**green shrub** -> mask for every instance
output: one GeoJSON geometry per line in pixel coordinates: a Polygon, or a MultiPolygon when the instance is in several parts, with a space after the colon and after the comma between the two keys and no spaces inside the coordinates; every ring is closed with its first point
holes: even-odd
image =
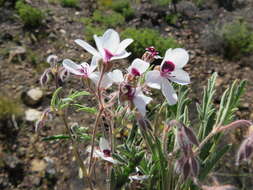
{"type": "Polygon", "coordinates": [[[202,7],[204,5],[205,1],[206,0],[196,0],[192,1],[199,7],[202,7]]]}
{"type": "Polygon", "coordinates": [[[97,22],[97,24],[104,25],[106,27],[115,27],[123,24],[125,21],[124,17],[120,14],[113,11],[112,12],[108,12],[108,13],[100,11],[101,10],[97,10],[93,13],[92,20],[95,22],[97,22]]]}
{"type": "Polygon", "coordinates": [[[78,7],[79,0],[60,0],[61,5],[64,7],[72,7],[73,8],[78,7]]]}
{"type": "Polygon", "coordinates": [[[168,24],[172,24],[175,25],[178,21],[179,17],[180,19],[181,14],[179,13],[173,13],[169,14],[165,16],[165,20],[168,24]]]}
{"type": "Polygon", "coordinates": [[[152,3],[162,6],[169,5],[171,3],[172,3],[173,0],[151,0],[152,3]]]}
{"type": "Polygon", "coordinates": [[[129,46],[129,50],[131,51],[133,55],[139,57],[145,52],[145,48],[152,46],[153,46],[159,51],[161,56],[163,56],[166,50],[170,48],[174,48],[179,47],[179,45],[173,38],[169,37],[162,37],[158,31],[151,29],[144,29],[146,28],[140,29],[132,28],[128,28],[122,32],[122,39],[126,38],[130,38],[134,39],[134,42],[129,46]]]}
{"type": "Polygon", "coordinates": [[[246,55],[253,52],[253,32],[251,32],[246,22],[238,20],[233,23],[227,24],[223,27],[223,31],[222,32],[224,41],[225,51],[225,56],[230,59],[237,59],[243,55],[246,55]]]}
{"type": "Polygon", "coordinates": [[[90,41],[88,42],[92,42],[93,40],[93,35],[95,34],[100,36],[101,35],[105,32],[106,28],[106,27],[99,25],[97,25],[93,24],[93,22],[92,18],[81,18],[80,21],[81,22],[85,25],[85,29],[84,32],[85,36],[85,40],[90,41]]]}
{"type": "Polygon", "coordinates": [[[129,0],[117,0],[113,2],[110,6],[110,8],[111,8],[115,11],[122,14],[125,18],[126,19],[128,20],[134,17],[134,9],[132,8],[129,0]]]}
{"type": "Polygon", "coordinates": [[[19,15],[23,22],[24,22],[25,26],[32,27],[39,27],[41,25],[44,18],[44,13],[42,11],[27,4],[22,1],[18,1],[16,4],[16,9],[19,15]]]}
{"type": "Polygon", "coordinates": [[[22,109],[20,105],[16,100],[15,102],[12,98],[8,98],[7,96],[0,95],[0,120],[2,120],[9,119],[12,115],[19,116],[22,114],[22,109]]]}
{"type": "Polygon", "coordinates": [[[115,12],[105,13],[99,10],[96,10],[93,14],[91,18],[81,18],[80,21],[85,24],[85,34],[86,40],[92,42],[93,40],[93,34],[102,35],[107,28],[114,28],[123,24],[125,20],[123,16],[120,14],[115,12]]]}
{"type": "Polygon", "coordinates": [[[4,5],[5,1],[6,0],[0,0],[0,7],[4,5]]]}

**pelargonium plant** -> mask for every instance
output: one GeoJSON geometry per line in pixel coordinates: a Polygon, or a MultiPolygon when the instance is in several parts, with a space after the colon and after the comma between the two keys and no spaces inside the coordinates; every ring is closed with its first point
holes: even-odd
{"type": "MultiPolygon", "coordinates": [[[[245,86],[245,81],[240,82],[236,81],[225,91],[221,98],[221,102],[218,109],[214,104],[213,99],[215,92],[215,81],[217,77],[216,72],[212,75],[203,91],[203,97],[202,102],[196,105],[197,114],[193,115],[195,122],[189,120],[189,105],[192,101],[187,97],[189,90],[187,86],[190,82],[189,74],[182,69],[189,61],[189,54],[184,48],[168,49],[163,57],[159,56],[159,52],[153,47],[147,47],[142,57],[133,59],[129,67],[121,70],[120,59],[126,58],[131,54],[125,50],[134,41],[130,39],[120,40],[119,34],[114,29],[109,29],[101,36],[94,35],[96,49],[81,39],[74,41],[93,56],[90,64],[85,62],[79,64],[69,59],[64,59],[61,66],[52,66],[42,75],[41,83],[46,84],[50,72],[56,77],[64,74],[57,74],[64,72],[67,77],[69,73],[74,77],[80,79],[85,86],[76,91],[72,91],[66,96],[67,89],[60,87],[56,81],[56,89],[52,97],[50,108],[46,109],[42,117],[37,123],[37,129],[43,127],[49,115],[60,116],[66,128],[67,134],[56,134],[43,140],[69,140],[73,148],[73,152],[80,169],[80,176],[84,178],[84,183],[91,189],[101,189],[101,185],[105,185],[102,189],[134,189],[187,190],[191,189],[216,190],[226,190],[235,188],[228,184],[210,184],[211,172],[215,169],[219,162],[230,149],[232,145],[228,143],[224,145],[219,144],[226,132],[238,127],[250,127],[252,123],[246,120],[240,120],[234,121],[235,113],[245,86]],[[72,113],[68,111],[70,107],[88,114],[96,115],[93,126],[84,129],[80,123],[71,126],[68,120],[72,113]],[[97,163],[104,165],[104,181],[96,181],[97,163]],[[81,96],[92,96],[96,101],[93,108],[84,105],[85,101],[81,96]],[[118,139],[116,133],[121,130],[126,130],[126,135],[118,139]],[[155,59],[160,65],[154,64],[155,59]]],[[[243,142],[238,152],[237,158],[234,159],[237,165],[244,161],[249,161],[253,154],[252,131],[243,142]]]]}

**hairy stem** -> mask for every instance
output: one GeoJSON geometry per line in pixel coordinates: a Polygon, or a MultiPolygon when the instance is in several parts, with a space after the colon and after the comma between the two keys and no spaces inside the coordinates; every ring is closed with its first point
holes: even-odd
{"type": "Polygon", "coordinates": [[[102,96],[101,90],[100,88],[105,71],[104,72],[104,67],[102,64],[101,74],[98,82],[97,89],[97,94],[99,106],[99,111],[96,117],[95,124],[93,129],[92,138],[91,152],[90,155],[89,166],[88,170],[90,176],[91,173],[92,163],[93,154],[94,152],[95,138],[98,126],[101,116],[104,110],[104,108],[102,96]]]}
{"type": "Polygon", "coordinates": [[[97,115],[96,119],[95,124],[92,135],[92,141],[91,150],[89,164],[88,172],[89,170],[89,175],[91,174],[92,162],[93,155],[94,151],[95,140],[96,132],[98,127],[99,121],[101,117],[103,110],[104,109],[100,109],[98,114],[97,115]]]}

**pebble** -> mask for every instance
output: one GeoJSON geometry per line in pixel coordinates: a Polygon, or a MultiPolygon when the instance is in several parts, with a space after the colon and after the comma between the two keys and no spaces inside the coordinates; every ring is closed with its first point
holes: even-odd
{"type": "Polygon", "coordinates": [[[34,88],[32,89],[28,90],[30,91],[24,92],[22,93],[22,97],[21,97],[24,103],[29,106],[33,106],[37,105],[42,101],[43,97],[43,91],[39,88],[34,88]]]}
{"type": "Polygon", "coordinates": [[[40,118],[42,114],[43,113],[35,109],[29,109],[25,111],[25,120],[28,121],[32,122],[40,119],[40,118]]]}
{"type": "Polygon", "coordinates": [[[47,165],[44,160],[35,159],[31,161],[31,170],[33,171],[40,172],[45,170],[47,165]]]}

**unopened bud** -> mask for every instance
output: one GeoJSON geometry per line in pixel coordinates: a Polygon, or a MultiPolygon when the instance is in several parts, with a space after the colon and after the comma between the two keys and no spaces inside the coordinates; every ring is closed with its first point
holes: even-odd
{"type": "Polygon", "coordinates": [[[43,74],[42,74],[40,78],[40,82],[41,86],[44,86],[45,85],[49,82],[50,78],[49,73],[50,75],[51,70],[50,69],[46,69],[43,74]]]}

